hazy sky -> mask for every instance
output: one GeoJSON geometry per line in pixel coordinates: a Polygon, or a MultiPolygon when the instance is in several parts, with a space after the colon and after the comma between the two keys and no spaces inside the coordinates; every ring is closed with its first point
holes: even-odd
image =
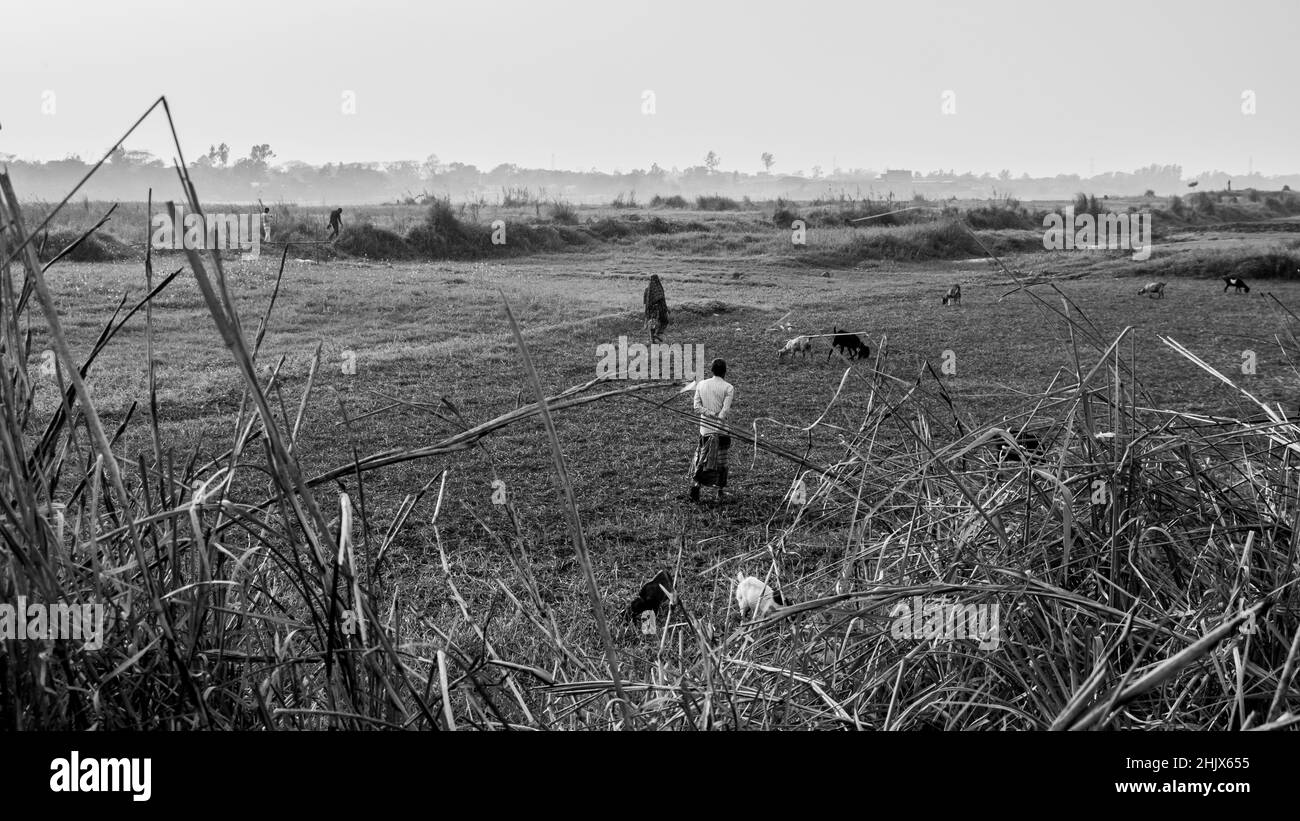
{"type": "MultiPolygon", "coordinates": [[[[0,15],[0,152],[52,160],[73,153],[96,159],[160,93],[168,96],[188,159],[223,141],[240,157],[255,143],[270,142],[278,161],[339,162],[438,157],[490,169],[498,164],[605,170],[698,165],[710,149],[721,155],[721,170],[758,170],[762,151],[774,153],[777,171],[862,167],[1056,173],[1130,169],[1154,162],[1181,164],[1189,175],[1212,169],[1271,173],[1300,172],[1300,3],[1295,0],[1191,0],[1113,4],[928,0],[776,1],[413,2],[357,1],[183,3],[14,1],[0,15]],[[942,113],[943,92],[952,91],[956,114],[942,113]],[[1255,114],[1244,115],[1242,94],[1253,91],[1255,114]],[[642,113],[645,90],[654,92],[654,114],[642,113]],[[355,114],[344,113],[344,91],[355,94],[355,114]]],[[[171,158],[163,120],[159,118],[126,145],[171,158]]]]}

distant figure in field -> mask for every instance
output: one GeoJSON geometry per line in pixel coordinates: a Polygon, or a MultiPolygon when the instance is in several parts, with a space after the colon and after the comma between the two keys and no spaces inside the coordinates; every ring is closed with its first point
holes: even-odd
{"type": "Polygon", "coordinates": [[[718,501],[722,503],[728,476],[728,454],[732,438],[723,432],[716,424],[725,422],[730,412],[735,389],[725,378],[727,368],[724,359],[713,359],[710,369],[713,377],[701,381],[696,385],[692,407],[700,414],[699,439],[691,467],[692,486],[689,493],[690,500],[698,503],[700,487],[704,484],[718,488],[718,501]]]}
{"type": "Polygon", "coordinates": [[[331,230],[330,240],[337,237],[341,228],[342,222],[341,214],[343,209],[338,208],[330,213],[329,220],[329,227],[331,230]]]}
{"type": "Polygon", "coordinates": [[[657,275],[652,275],[650,281],[643,294],[643,303],[645,314],[645,324],[650,328],[650,339],[652,343],[661,341],[661,335],[669,322],[668,310],[663,286],[657,275]]]}
{"type": "Polygon", "coordinates": [[[261,217],[262,237],[263,242],[271,242],[273,216],[269,208],[264,206],[261,217]]]}

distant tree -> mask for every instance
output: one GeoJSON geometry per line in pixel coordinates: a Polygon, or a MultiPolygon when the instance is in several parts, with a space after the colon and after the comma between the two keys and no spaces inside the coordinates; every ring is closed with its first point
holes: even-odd
{"type": "Polygon", "coordinates": [[[437,174],[443,168],[438,155],[431,153],[421,165],[421,175],[426,178],[431,178],[437,174]]]}
{"type": "Polygon", "coordinates": [[[123,165],[128,164],[127,153],[124,147],[118,146],[109,154],[109,161],[115,165],[123,165]]]}
{"type": "Polygon", "coordinates": [[[150,152],[146,150],[134,150],[132,151],[127,151],[125,157],[127,164],[138,166],[157,167],[162,167],[163,163],[159,160],[150,152]]]}
{"type": "Polygon", "coordinates": [[[222,166],[228,165],[230,152],[229,146],[223,142],[217,148],[217,156],[219,159],[222,166]]]}
{"type": "Polygon", "coordinates": [[[255,164],[264,165],[270,157],[275,156],[269,145],[265,143],[252,146],[249,157],[255,164]]]}
{"type": "Polygon", "coordinates": [[[720,163],[720,158],[714,151],[710,150],[707,154],[705,160],[705,164],[709,171],[711,172],[715,171],[720,163]]]}
{"type": "Polygon", "coordinates": [[[651,167],[649,171],[649,176],[660,178],[664,177],[667,172],[661,167],[657,163],[652,163],[651,167]]]}
{"type": "Polygon", "coordinates": [[[1003,181],[1008,181],[1011,179],[1012,175],[1011,171],[1008,169],[1004,169],[998,173],[998,178],[1003,181]]]}
{"type": "Polygon", "coordinates": [[[761,156],[761,160],[766,171],[770,173],[771,168],[774,164],[774,155],[770,152],[763,152],[761,156]]]}
{"type": "Polygon", "coordinates": [[[822,177],[822,167],[819,165],[814,165],[812,168],[812,177],[815,179],[822,177]]]}

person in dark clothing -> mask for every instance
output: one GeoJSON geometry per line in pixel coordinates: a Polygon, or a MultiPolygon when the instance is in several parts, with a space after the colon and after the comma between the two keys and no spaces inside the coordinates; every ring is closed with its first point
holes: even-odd
{"type": "Polygon", "coordinates": [[[343,208],[338,208],[330,213],[329,220],[329,227],[331,230],[330,240],[337,237],[341,228],[342,222],[341,216],[343,208]]]}

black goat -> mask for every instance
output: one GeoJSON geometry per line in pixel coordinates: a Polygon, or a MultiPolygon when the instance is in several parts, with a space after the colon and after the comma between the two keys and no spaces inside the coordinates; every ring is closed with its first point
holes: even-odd
{"type": "Polygon", "coordinates": [[[1249,293],[1251,288],[1244,280],[1239,277],[1232,276],[1222,278],[1225,283],[1224,293],[1230,288],[1235,289],[1234,293],[1244,292],[1249,293]]]}
{"type": "Polygon", "coordinates": [[[857,335],[838,332],[837,326],[833,326],[833,335],[831,348],[828,352],[828,358],[838,349],[843,353],[848,355],[850,359],[865,358],[870,355],[870,349],[857,335]]]}

